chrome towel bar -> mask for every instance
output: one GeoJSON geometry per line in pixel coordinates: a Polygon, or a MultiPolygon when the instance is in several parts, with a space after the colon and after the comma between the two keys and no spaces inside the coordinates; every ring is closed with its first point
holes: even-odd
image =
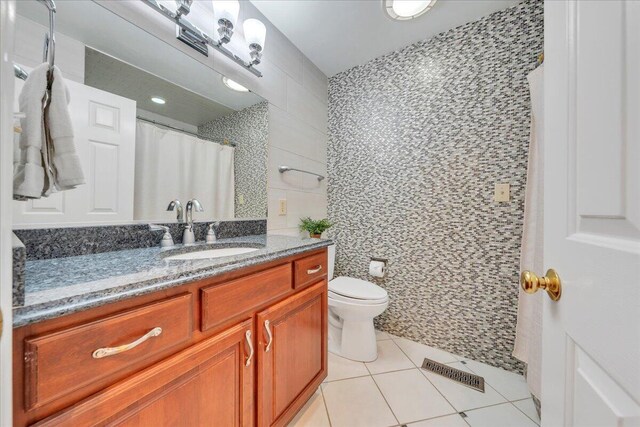
{"type": "Polygon", "coordinates": [[[322,175],[312,172],[300,169],[294,168],[287,166],[280,166],[278,169],[280,173],[283,173],[289,171],[296,171],[313,175],[317,176],[318,181],[322,181],[326,178],[322,175]]]}

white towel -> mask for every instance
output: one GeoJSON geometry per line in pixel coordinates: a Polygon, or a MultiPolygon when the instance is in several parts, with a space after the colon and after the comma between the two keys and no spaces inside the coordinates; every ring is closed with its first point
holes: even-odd
{"type": "MultiPolygon", "coordinates": [[[[51,101],[47,111],[45,122],[48,128],[51,146],[50,158],[53,174],[53,183],[58,191],[68,190],[85,183],[80,160],[76,152],[73,136],[73,129],[68,108],[71,96],[58,67],[53,68],[53,79],[51,91],[51,101]]],[[[44,195],[52,194],[52,187],[44,195]]]]}
{"type": "Polygon", "coordinates": [[[22,132],[18,149],[14,156],[14,199],[37,198],[48,196],[54,192],[71,189],[85,182],[79,158],[76,153],[73,138],[73,131],[68,106],[70,99],[69,93],[59,68],[54,66],[48,106],[44,102],[47,91],[47,74],[49,70],[49,65],[45,62],[31,71],[19,96],[20,111],[26,113],[26,118],[22,120],[22,132]]]}
{"type": "MultiPolygon", "coordinates": [[[[525,197],[523,233],[521,248],[520,263],[521,270],[529,270],[539,274],[543,274],[543,196],[544,106],[543,102],[544,84],[544,65],[540,65],[528,75],[532,108],[531,128],[525,197]]],[[[516,332],[516,338],[513,355],[527,364],[527,383],[532,394],[540,399],[541,394],[542,323],[543,292],[538,292],[530,296],[520,289],[519,293],[516,332]]]]}
{"type": "Polygon", "coordinates": [[[43,102],[47,87],[47,78],[48,64],[41,64],[30,72],[19,97],[19,110],[27,115],[21,121],[22,132],[20,136],[19,149],[18,153],[14,153],[14,198],[40,198],[43,193],[45,185],[45,173],[42,160],[42,150],[45,144],[45,138],[43,114],[43,102]]]}

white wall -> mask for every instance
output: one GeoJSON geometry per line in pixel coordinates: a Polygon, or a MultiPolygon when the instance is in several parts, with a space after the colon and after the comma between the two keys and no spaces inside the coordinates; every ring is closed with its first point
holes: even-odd
{"type": "MultiPolygon", "coordinates": [[[[15,62],[30,69],[42,63],[43,55],[44,36],[50,29],[17,14],[16,18],[15,37],[15,50],[14,52],[15,62]]],[[[65,78],[84,84],[85,60],[85,44],[59,33],[56,33],[56,63],[63,72],[65,78]]]]}
{"type": "MultiPolygon", "coordinates": [[[[267,27],[266,45],[262,63],[258,67],[265,77],[257,78],[219,53],[211,50],[208,59],[175,39],[175,26],[141,2],[118,2],[99,0],[99,4],[123,17],[217,71],[240,83],[269,101],[269,144],[268,189],[269,204],[268,231],[273,234],[298,234],[297,226],[300,217],[326,218],[327,212],[326,179],[319,184],[313,176],[289,172],[283,175],[278,173],[277,166],[284,164],[302,169],[308,169],[326,176],[327,118],[327,77],[313,64],[248,1],[241,2],[240,21],[252,17],[260,19],[267,27]],[[287,215],[278,215],[279,199],[287,199],[287,215]]],[[[233,50],[239,52],[244,46],[241,25],[234,34],[233,50]]],[[[207,21],[200,15],[198,21],[207,21]]]]}

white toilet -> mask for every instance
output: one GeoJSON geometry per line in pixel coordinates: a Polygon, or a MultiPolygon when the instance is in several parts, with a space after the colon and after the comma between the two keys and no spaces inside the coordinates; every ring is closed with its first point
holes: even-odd
{"type": "Polygon", "coordinates": [[[388,294],[384,289],[370,282],[350,277],[341,277],[333,278],[335,262],[335,244],[328,247],[329,265],[329,290],[328,295],[329,317],[329,351],[339,356],[353,360],[367,362],[374,361],[377,357],[377,346],[373,319],[384,312],[388,305],[388,294]]]}

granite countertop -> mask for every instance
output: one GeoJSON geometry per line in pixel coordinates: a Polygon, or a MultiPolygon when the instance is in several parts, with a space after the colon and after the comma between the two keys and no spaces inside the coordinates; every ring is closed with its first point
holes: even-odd
{"type": "Polygon", "coordinates": [[[159,247],[132,249],[62,258],[26,261],[25,270],[25,305],[13,308],[13,326],[17,327],[168,288],[250,266],[274,260],[310,250],[325,247],[331,244],[331,240],[317,239],[304,239],[296,237],[269,235],[259,235],[220,239],[213,245],[200,244],[163,249],[159,247]],[[165,257],[186,252],[219,247],[255,247],[259,250],[240,255],[197,260],[166,260],[165,257]]]}

